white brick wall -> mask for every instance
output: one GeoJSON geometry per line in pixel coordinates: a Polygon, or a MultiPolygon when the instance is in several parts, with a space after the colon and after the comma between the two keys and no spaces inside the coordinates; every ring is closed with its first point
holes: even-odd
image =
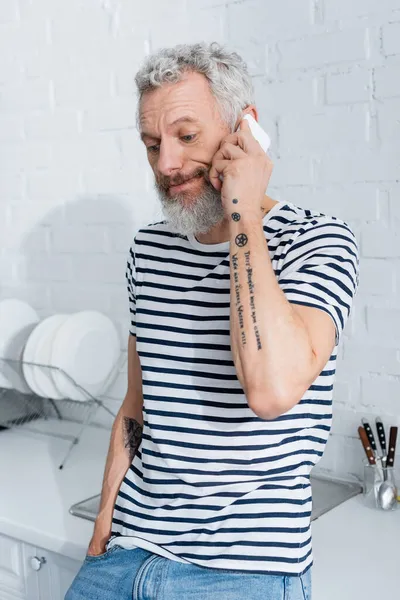
{"type": "MultiPolygon", "coordinates": [[[[222,41],[243,55],[253,78],[261,123],[271,134],[274,169],[269,191],[272,196],[343,218],[353,227],[361,246],[361,284],[338,360],[333,431],[319,468],[346,476],[361,473],[362,450],[356,433],[361,417],[381,416],[387,424],[399,424],[400,404],[400,87],[400,0],[187,0],[135,2],[128,0],[70,0],[66,3],[49,0],[1,0],[0,13],[0,298],[15,296],[28,301],[44,316],[57,312],[95,308],[103,311],[117,322],[125,352],[128,333],[128,309],[124,278],[126,253],[136,229],[162,217],[146,157],[134,127],[135,103],[133,76],[147,53],[161,46],[203,40],[222,41]]],[[[125,392],[126,376],[124,369],[107,397],[116,412],[125,392]]]]}

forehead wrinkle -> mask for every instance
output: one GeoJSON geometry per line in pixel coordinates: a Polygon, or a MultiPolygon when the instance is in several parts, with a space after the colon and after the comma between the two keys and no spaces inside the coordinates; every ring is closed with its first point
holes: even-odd
{"type": "MultiPolygon", "coordinates": [[[[178,123],[183,122],[188,122],[197,123],[198,119],[195,118],[187,115],[188,116],[184,116],[180,117],[171,123],[170,126],[172,126],[178,123]]],[[[142,131],[140,135],[140,136],[143,142],[144,137],[150,137],[148,138],[159,139],[154,136],[153,136],[149,133],[142,131]]]]}

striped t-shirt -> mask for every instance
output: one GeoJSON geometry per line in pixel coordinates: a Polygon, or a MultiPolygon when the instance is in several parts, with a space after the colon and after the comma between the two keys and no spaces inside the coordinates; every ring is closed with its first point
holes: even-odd
{"type": "Polygon", "coordinates": [[[122,482],[114,505],[111,536],[107,546],[140,547],[173,560],[207,567],[282,575],[302,575],[313,565],[310,519],[312,506],[310,471],[321,458],[330,432],[332,417],[332,395],[338,346],[358,284],[359,264],[357,241],[350,227],[342,220],[280,201],[263,217],[263,227],[274,271],[279,284],[289,302],[320,308],[330,315],[336,327],[336,345],[326,365],[297,405],[274,420],[263,420],[250,409],[235,370],[230,343],[230,242],[203,245],[192,235],[184,236],[172,231],[166,220],[140,228],[130,249],[126,271],[131,321],[130,334],[135,335],[142,369],[144,418],[142,441],[122,482]]]}

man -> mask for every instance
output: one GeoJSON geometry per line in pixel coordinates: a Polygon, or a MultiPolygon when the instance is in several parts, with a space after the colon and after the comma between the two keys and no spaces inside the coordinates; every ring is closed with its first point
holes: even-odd
{"type": "Polygon", "coordinates": [[[253,136],[243,115],[248,113],[258,120],[250,78],[241,57],[214,44],[181,45],[152,55],[135,78],[139,90],[138,124],[166,219],[138,230],[130,250],[126,270],[131,319],[128,347],[128,390],[113,427],[102,492],[101,505],[86,558],[65,600],[151,598],[174,600],[180,598],[237,600],[243,598],[270,600],[311,598],[312,551],[310,531],[311,501],[310,471],[323,454],[332,421],[332,392],[338,346],[358,284],[359,265],[357,241],[344,221],[273,199],[265,193],[272,171],[272,163],[253,136]]]}

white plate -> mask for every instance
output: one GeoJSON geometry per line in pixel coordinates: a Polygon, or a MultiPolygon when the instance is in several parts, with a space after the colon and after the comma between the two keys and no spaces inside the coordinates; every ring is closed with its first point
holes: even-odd
{"type": "MultiPolygon", "coordinates": [[[[97,311],[86,310],[71,315],[58,329],[53,341],[51,356],[51,364],[61,368],[78,384],[85,390],[95,397],[101,394],[108,378],[119,357],[120,351],[120,341],[118,332],[114,324],[108,317],[97,311]]],[[[52,370],[53,381],[61,394],[68,398],[76,400],[88,400],[89,396],[82,390],[76,387],[72,381],[61,372],[52,370]]]]}
{"type": "MultiPolygon", "coordinates": [[[[43,364],[48,366],[51,356],[51,346],[53,337],[59,326],[71,315],[65,314],[55,314],[43,320],[39,323],[31,334],[26,344],[23,356],[24,361],[43,364]]],[[[51,373],[51,369],[27,364],[24,362],[23,366],[23,370],[26,381],[33,392],[40,396],[55,399],[61,399],[63,397],[54,385],[51,373]]]]}
{"type": "Polygon", "coordinates": [[[23,349],[32,331],[36,326],[40,319],[37,313],[29,304],[17,299],[5,299],[0,302],[0,356],[4,358],[8,358],[19,361],[16,363],[6,363],[0,360],[0,387],[9,388],[14,388],[24,393],[29,393],[30,390],[25,381],[20,360],[23,349]]]}

